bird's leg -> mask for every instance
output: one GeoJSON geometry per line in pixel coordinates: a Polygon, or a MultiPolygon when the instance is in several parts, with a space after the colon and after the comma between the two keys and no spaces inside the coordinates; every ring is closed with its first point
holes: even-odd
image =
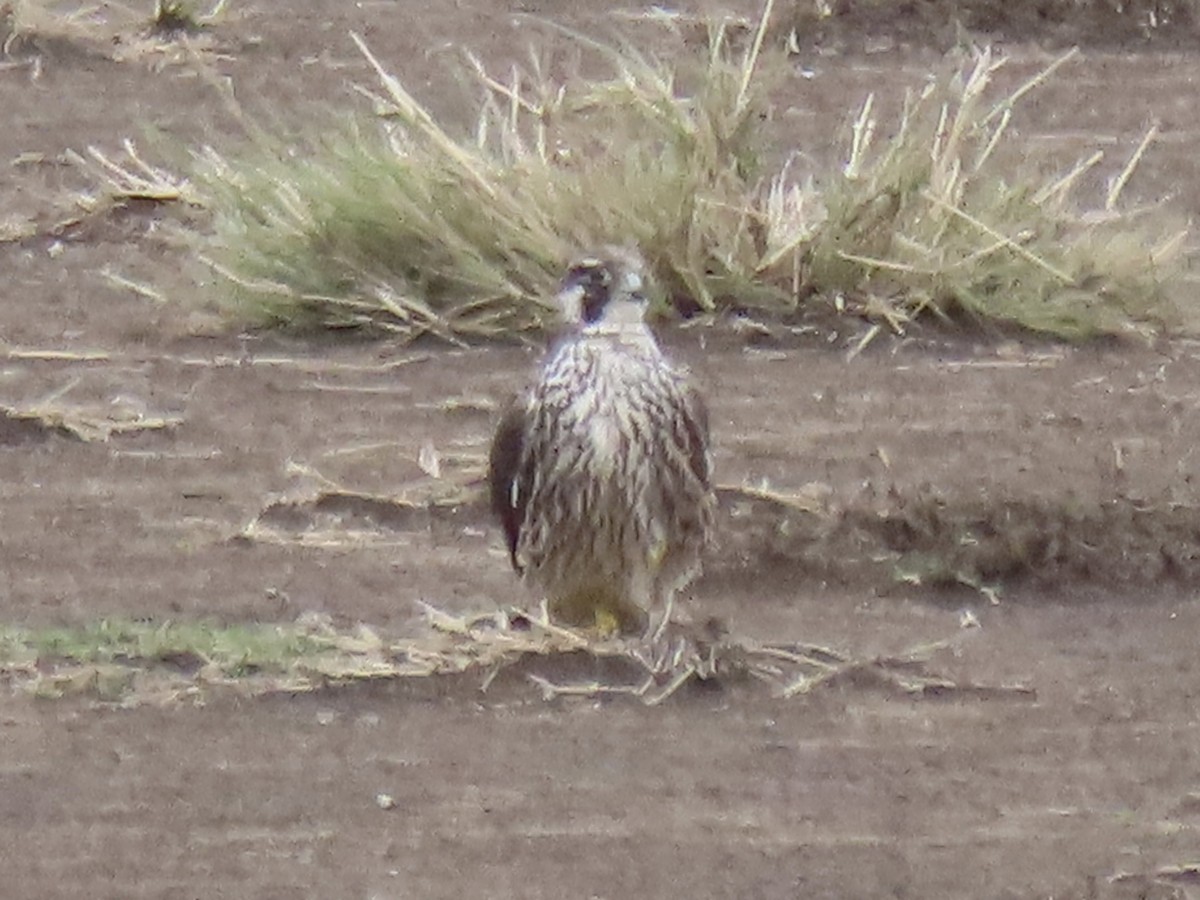
{"type": "Polygon", "coordinates": [[[654,627],[646,632],[649,636],[651,644],[655,646],[660,643],[665,633],[673,611],[675,590],[663,584],[662,573],[662,566],[668,550],[668,541],[661,534],[653,543],[647,557],[649,576],[649,602],[646,608],[651,611],[660,606],[655,600],[665,594],[664,601],[661,605],[661,618],[654,627]]]}
{"type": "Polygon", "coordinates": [[[650,615],[642,640],[642,650],[636,655],[651,673],[660,674],[673,672],[678,668],[682,652],[686,646],[686,640],[675,646],[667,629],[672,617],[675,591],[666,591],[661,603],[650,602],[649,609],[659,608],[659,617],[655,622],[653,611],[650,615]]]}
{"type": "Polygon", "coordinates": [[[674,602],[674,591],[669,591],[667,595],[664,606],[661,620],[659,621],[651,634],[651,640],[652,644],[658,644],[662,639],[672,615],[674,602]]]}

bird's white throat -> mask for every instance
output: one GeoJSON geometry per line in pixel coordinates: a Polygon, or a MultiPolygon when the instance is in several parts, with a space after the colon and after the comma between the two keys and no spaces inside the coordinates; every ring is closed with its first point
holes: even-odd
{"type": "Polygon", "coordinates": [[[646,310],[646,304],[645,300],[612,299],[605,307],[601,316],[597,322],[587,325],[589,329],[599,328],[608,330],[645,329],[644,315],[646,310]]]}

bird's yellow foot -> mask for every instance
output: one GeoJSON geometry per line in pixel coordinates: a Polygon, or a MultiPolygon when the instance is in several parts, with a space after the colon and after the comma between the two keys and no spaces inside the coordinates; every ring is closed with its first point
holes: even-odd
{"type": "Polygon", "coordinates": [[[550,603],[548,611],[551,620],[562,627],[577,629],[581,635],[589,640],[606,640],[639,633],[645,629],[645,617],[641,610],[627,604],[607,591],[581,591],[550,603]]]}
{"type": "Polygon", "coordinates": [[[607,640],[618,636],[622,630],[622,624],[618,615],[611,609],[599,607],[594,612],[594,626],[598,639],[607,640]]]}

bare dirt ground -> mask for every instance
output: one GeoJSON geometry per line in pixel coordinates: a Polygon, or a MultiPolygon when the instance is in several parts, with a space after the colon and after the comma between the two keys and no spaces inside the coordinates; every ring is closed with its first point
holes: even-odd
{"type": "MultiPolygon", "coordinates": [[[[631,701],[546,701],[514,677],[481,694],[477,678],[396,682],[252,700],[216,695],[205,705],[125,708],[0,697],[0,870],[11,897],[1078,897],[1194,896],[1200,843],[1200,668],[1195,651],[1200,544],[1194,450],[1200,443],[1200,346],[1180,338],[1153,346],[1064,347],[992,336],[879,340],[848,362],[856,325],[842,329],[758,342],[694,329],[668,339],[709,387],[722,485],[770,485],[767,499],[726,490],[719,545],[685,613],[719,617],[742,636],[805,639],[866,656],[960,635],[939,666],[966,681],[1034,686],[1037,699],[909,697],[852,683],[784,702],[748,685],[689,689],[653,710],[631,701]]],[[[454,491],[477,477],[497,404],[526,377],[537,351],[513,348],[456,349],[222,333],[202,304],[211,290],[152,208],[107,214],[55,233],[62,190],[82,184],[62,151],[116,146],[146,123],[190,143],[236,130],[204,70],[230,77],[241,101],[288,123],[314,101],[354,104],[348,82],[366,76],[345,35],[354,28],[438,110],[453,117],[459,101],[438,74],[457,45],[501,61],[544,33],[493,0],[426,11],[421,4],[309,1],[279,12],[247,3],[196,59],[159,54],[120,63],[67,42],[28,40],[0,68],[2,220],[39,225],[36,235],[0,243],[0,402],[13,411],[56,408],[75,424],[165,423],[91,442],[14,414],[0,420],[0,620],[34,625],[89,622],[107,616],[287,622],[310,610],[398,635],[414,628],[420,598],[457,612],[522,601],[479,500],[409,513],[321,489],[429,499],[443,488],[418,465],[423,446],[435,447],[454,491]],[[106,271],[153,284],[171,302],[157,303],[104,277],[106,271]]],[[[1084,55],[1024,109],[1021,129],[1065,158],[1097,143],[1115,172],[1153,119],[1164,132],[1132,188],[1146,198],[1172,190],[1185,212],[1197,213],[1195,57],[1146,51],[1084,55]]],[[[832,152],[836,127],[867,92],[918,81],[938,59],[927,50],[894,47],[864,56],[813,53],[800,61],[778,117],[817,159],[832,152]]],[[[549,2],[524,10],[591,29],[607,15],[549,2]]],[[[1029,47],[1014,49],[1013,83],[1049,58],[1029,47]]]]}

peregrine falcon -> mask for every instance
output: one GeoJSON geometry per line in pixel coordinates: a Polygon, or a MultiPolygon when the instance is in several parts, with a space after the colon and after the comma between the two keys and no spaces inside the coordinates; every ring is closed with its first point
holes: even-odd
{"type": "Polygon", "coordinates": [[[702,551],[708,541],[715,508],[706,406],[684,371],[670,362],[645,323],[641,260],[628,251],[611,250],[571,265],[557,296],[568,330],[546,358],[534,384],[502,415],[488,456],[491,504],[503,527],[513,567],[528,585],[546,598],[551,618],[570,627],[595,627],[603,634],[660,634],[670,616],[675,594],[699,575],[702,551]]]}

